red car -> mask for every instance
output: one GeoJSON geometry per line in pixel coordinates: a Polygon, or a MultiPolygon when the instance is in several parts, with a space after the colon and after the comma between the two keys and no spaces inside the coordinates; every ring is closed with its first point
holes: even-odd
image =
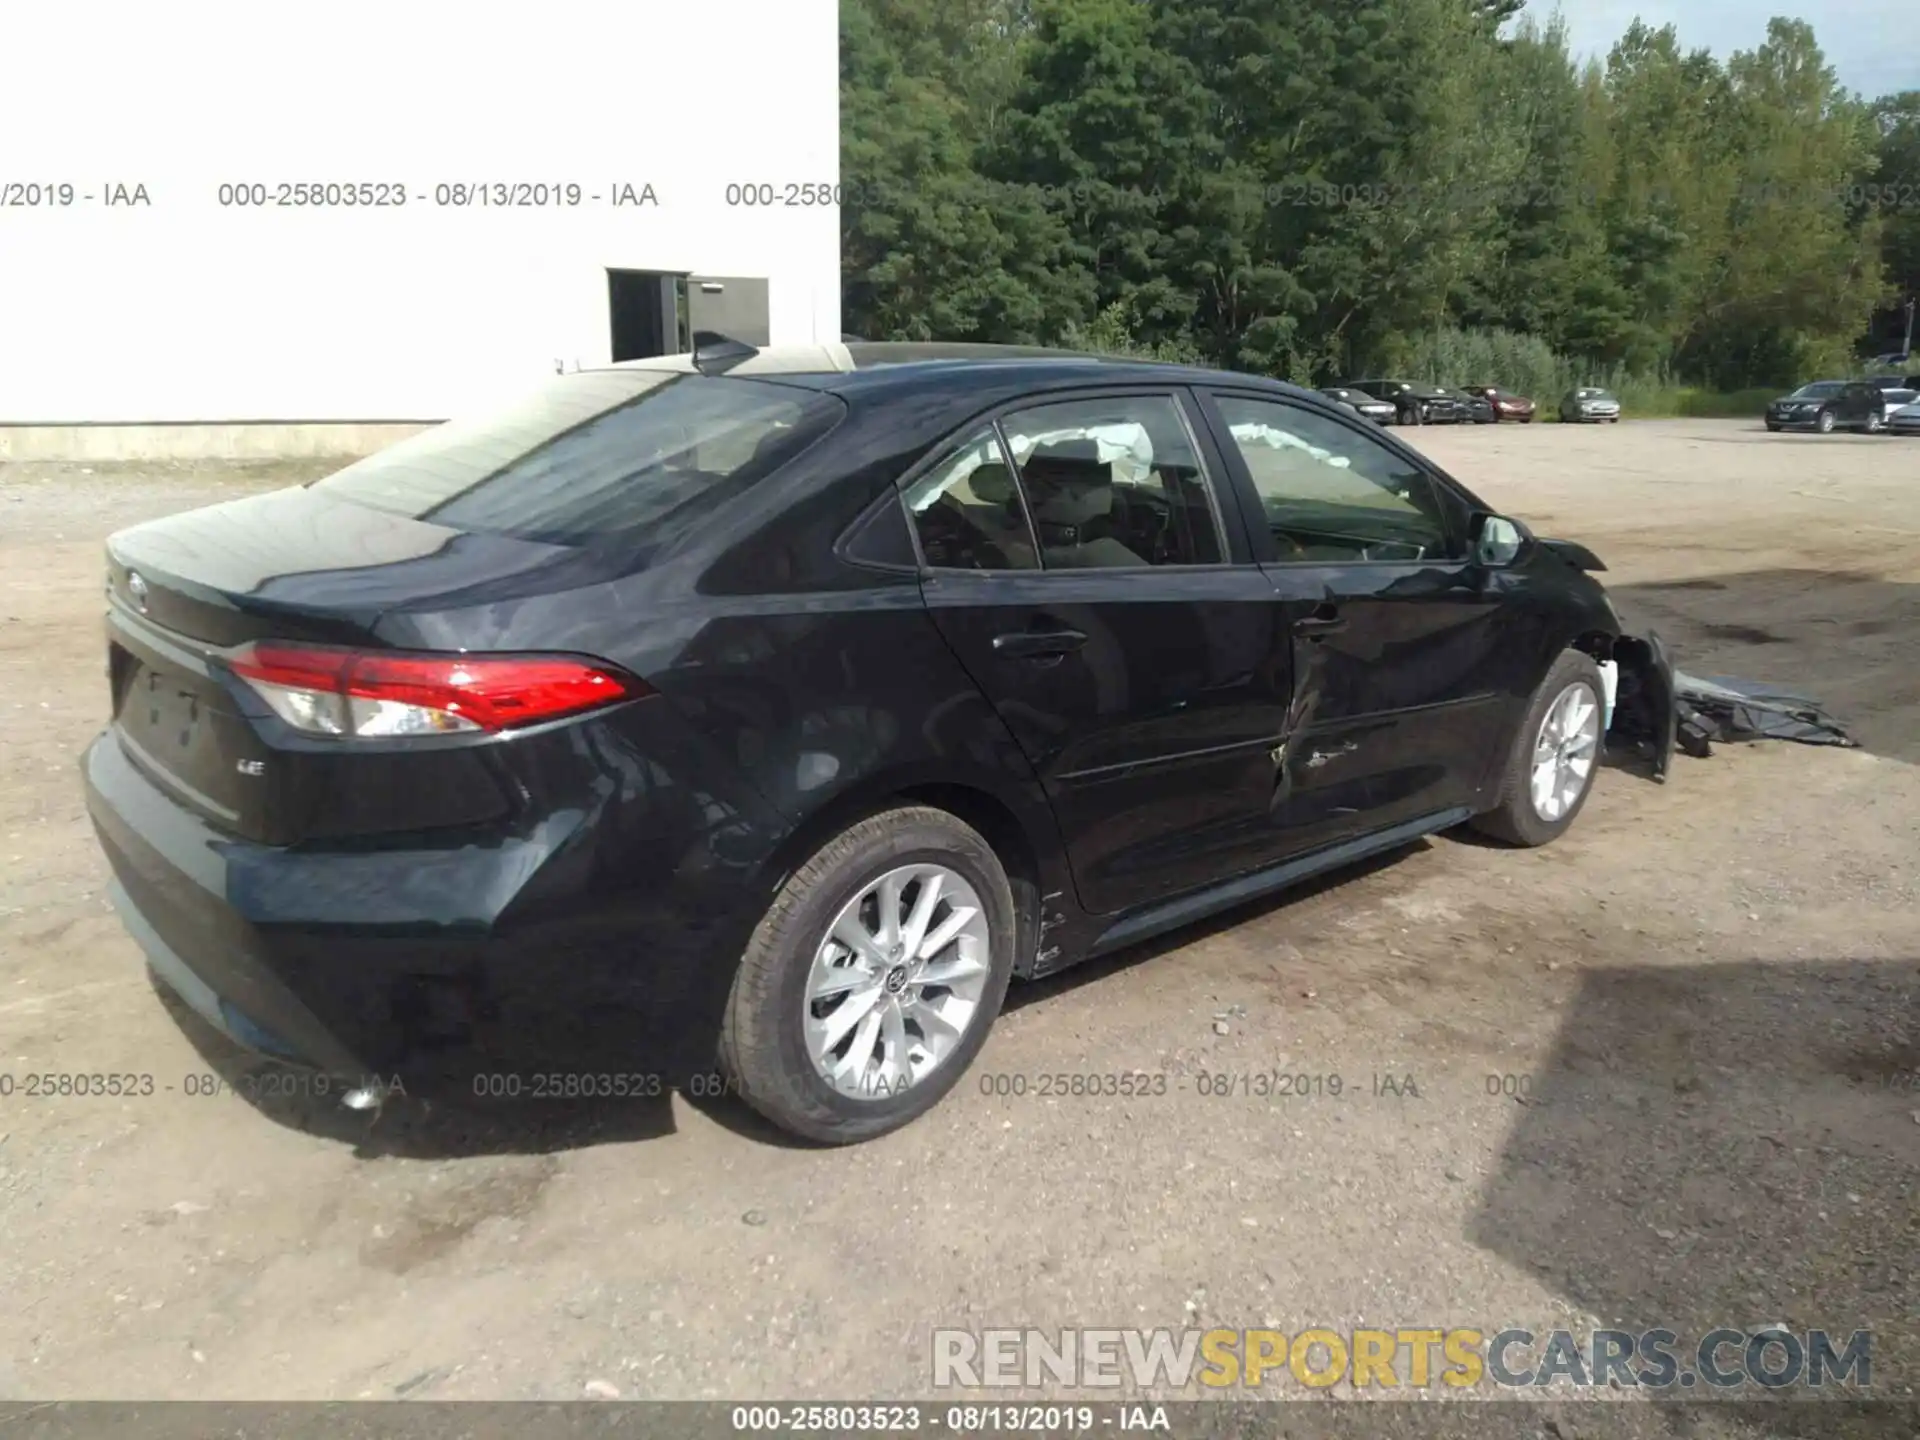
{"type": "Polygon", "coordinates": [[[1531,424],[1535,411],[1535,402],[1528,398],[1514,394],[1492,385],[1462,386],[1466,393],[1483,397],[1491,404],[1496,421],[1508,420],[1531,424]]]}

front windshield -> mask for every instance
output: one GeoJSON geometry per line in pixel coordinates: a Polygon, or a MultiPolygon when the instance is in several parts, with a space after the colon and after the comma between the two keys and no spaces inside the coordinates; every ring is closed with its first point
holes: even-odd
{"type": "Polygon", "coordinates": [[[1818,399],[1823,398],[1830,398],[1839,394],[1843,387],[1838,382],[1815,382],[1802,387],[1794,393],[1794,398],[1818,399]]]}

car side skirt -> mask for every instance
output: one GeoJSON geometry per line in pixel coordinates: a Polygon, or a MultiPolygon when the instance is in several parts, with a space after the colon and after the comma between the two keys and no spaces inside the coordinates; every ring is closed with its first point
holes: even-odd
{"type": "Polygon", "coordinates": [[[1082,958],[1094,958],[1173,930],[1326,872],[1408,844],[1471,819],[1474,811],[1462,805],[1410,820],[1368,835],[1357,837],[1153,906],[1119,918],[1102,933],[1082,958]]]}

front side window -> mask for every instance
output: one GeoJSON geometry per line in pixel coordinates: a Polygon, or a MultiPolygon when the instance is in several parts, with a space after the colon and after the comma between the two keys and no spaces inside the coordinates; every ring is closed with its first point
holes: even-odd
{"type": "Polygon", "coordinates": [[[1072,400],[1009,414],[1000,424],[1017,465],[1046,569],[1119,568],[1223,563],[1227,555],[1219,519],[1198,454],[1176,401],[1169,395],[1072,400]]]}
{"type": "Polygon", "coordinates": [[[905,502],[927,565],[938,570],[1035,570],[1039,565],[1024,504],[995,432],[987,426],[967,437],[954,450],[907,488],[905,502]]]}
{"type": "Polygon", "coordinates": [[[1455,558],[1445,514],[1432,482],[1417,466],[1377,440],[1333,419],[1277,402],[1221,395],[1216,400],[1234,445],[1245,464],[1282,561],[1325,563],[1455,558]]]}

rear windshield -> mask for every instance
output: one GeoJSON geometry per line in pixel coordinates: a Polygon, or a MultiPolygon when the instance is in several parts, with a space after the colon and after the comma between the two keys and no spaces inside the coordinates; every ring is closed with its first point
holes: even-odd
{"type": "Polygon", "coordinates": [[[341,499],[441,525],[567,546],[647,534],[662,542],[778,468],[837,424],[845,407],[828,395],[758,381],[635,369],[583,372],[557,377],[512,406],[482,418],[450,422],[376,453],[317,483],[314,488],[341,499]]]}

